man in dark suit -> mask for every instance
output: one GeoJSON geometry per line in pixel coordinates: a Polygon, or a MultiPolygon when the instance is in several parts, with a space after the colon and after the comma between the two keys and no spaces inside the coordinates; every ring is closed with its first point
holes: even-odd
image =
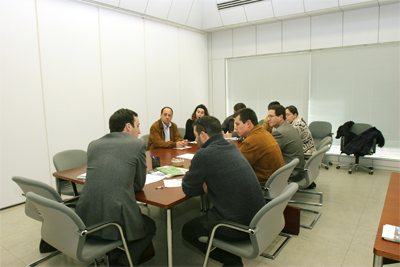
{"type": "MultiPolygon", "coordinates": [[[[128,243],[132,263],[136,266],[139,262],[144,251],[149,252],[148,257],[154,256],[154,249],[152,245],[152,239],[156,231],[155,222],[147,216],[142,214],[135,198],[135,192],[142,190],[145,184],[146,174],[146,158],[145,153],[146,149],[145,142],[137,138],[140,133],[138,113],[127,109],[120,109],[113,114],[109,120],[110,133],[90,143],[87,150],[88,164],[85,184],[76,208],[76,212],[87,226],[107,221],[116,221],[121,225],[128,243]]],[[[117,227],[108,227],[90,236],[94,238],[112,240],[121,239],[117,227]]],[[[111,266],[129,265],[126,255],[117,250],[111,254],[111,266]]]]}

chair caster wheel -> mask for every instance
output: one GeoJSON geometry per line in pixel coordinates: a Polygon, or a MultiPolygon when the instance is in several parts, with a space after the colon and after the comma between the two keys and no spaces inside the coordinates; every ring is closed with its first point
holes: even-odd
{"type": "Polygon", "coordinates": [[[352,174],[352,171],[348,171],[349,174],[352,174]]]}
{"type": "Polygon", "coordinates": [[[331,166],[334,164],[331,162],[327,163],[331,166]]]}
{"type": "Polygon", "coordinates": [[[371,175],[373,175],[373,170],[370,170],[369,173],[371,175]]]}
{"type": "Polygon", "coordinates": [[[340,169],[340,166],[337,166],[336,169],[340,169]]]}
{"type": "Polygon", "coordinates": [[[329,167],[327,166],[324,167],[326,168],[324,169],[329,170],[329,167]]]}

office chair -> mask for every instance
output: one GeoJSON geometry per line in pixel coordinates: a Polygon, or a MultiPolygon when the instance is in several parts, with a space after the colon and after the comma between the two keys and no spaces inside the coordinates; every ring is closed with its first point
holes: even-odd
{"type": "Polygon", "coordinates": [[[178,130],[180,134],[182,137],[182,139],[185,135],[185,131],[186,132],[185,128],[179,128],[178,126],[178,130]]]}
{"type": "MultiPolygon", "coordinates": [[[[293,181],[289,180],[289,182],[298,184],[300,189],[296,192],[307,194],[319,195],[320,199],[318,203],[303,201],[295,200],[291,200],[290,203],[294,203],[305,204],[309,205],[322,206],[323,200],[323,192],[317,192],[309,190],[303,190],[312,184],[319,175],[321,162],[326,153],[329,149],[329,146],[325,146],[311,156],[311,157],[306,163],[303,169],[297,168],[302,175],[302,179],[298,181],[293,181]]],[[[305,225],[301,224],[300,226],[307,229],[312,229],[315,224],[318,220],[322,213],[320,212],[308,209],[300,208],[301,210],[317,214],[313,222],[309,225],[305,225]]]]}
{"type": "Polygon", "coordinates": [[[271,175],[262,188],[264,192],[264,195],[266,200],[270,200],[275,198],[279,196],[288,184],[288,182],[290,175],[299,162],[299,158],[295,158],[290,162],[277,170],[271,175]]]}
{"type": "MultiPolygon", "coordinates": [[[[87,165],[87,156],[85,151],[76,149],[69,150],[63,151],[58,153],[53,156],[53,161],[56,171],[61,171],[79,167],[82,166],[87,165]]],[[[56,187],[57,191],[61,196],[61,194],[65,195],[78,196],[82,189],[84,185],[78,185],[72,182],[56,178],[55,177],[56,183],[56,187]]]]}
{"type": "Polygon", "coordinates": [[[87,227],[76,213],[64,205],[53,200],[48,199],[29,191],[26,196],[35,206],[43,219],[41,233],[43,240],[59,250],[64,254],[80,262],[90,262],[94,260],[97,266],[97,259],[103,256],[107,267],[109,264],[107,253],[114,249],[119,248],[126,252],[129,263],[131,267],[133,266],[121,226],[117,223],[113,222],[106,222],[87,227]],[[86,238],[87,235],[110,226],[114,226],[118,228],[121,238],[120,240],[103,240],[86,238]],[[124,248],[120,248],[122,244],[124,248]]]}
{"type": "Polygon", "coordinates": [[[264,122],[264,119],[263,119],[259,121],[260,126],[262,126],[264,122]]]}
{"type": "Polygon", "coordinates": [[[260,255],[271,259],[275,259],[283,248],[289,241],[292,236],[281,232],[285,225],[285,222],[283,212],[287,205],[290,198],[294,195],[298,188],[298,184],[289,184],[280,195],[261,208],[252,219],[249,225],[242,225],[237,223],[226,221],[220,223],[215,226],[211,232],[210,236],[203,236],[198,239],[204,243],[208,243],[207,249],[203,266],[206,267],[210,252],[217,247],[243,258],[254,259],[260,255]],[[249,234],[250,239],[248,241],[234,242],[225,241],[214,237],[216,230],[220,227],[226,227],[249,234]],[[277,249],[273,255],[267,254],[263,252],[276,238],[278,235],[285,236],[286,238],[283,244],[277,249]]]}
{"type": "MultiPolygon", "coordinates": [[[[354,154],[355,158],[355,163],[347,164],[341,164],[336,167],[338,170],[342,167],[349,167],[348,173],[352,175],[353,170],[358,171],[359,168],[369,172],[368,173],[373,176],[373,167],[371,166],[367,166],[359,164],[360,156],[364,156],[356,153],[354,154]]],[[[355,123],[350,127],[349,131],[357,136],[364,132],[373,127],[369,124],[359,123],[355,123]]],[[[376,151],[376,140],[373,141],[371,148],[370,146],[368,153],[365,155],[371,155],[375,153],[376,151]]],[[[346,139],[343,135],[341,138],[341,142],[340,146],[342,152],[343,151],[347,143],[346,139]]]]}
{"type": "MultiPolygon", "coordinates": [[[[46,184],[39,181],[18,176],[15,176],[11,179],[20,187],[26,197],[28,192],[33,192],[41,196],[62,204],[67,205],[74,207],[74,206],[67,202],[63,202],[60,195],[56,192],[54,188],[46,184]]],[[[28,199],[26,199],[25,208],[25,212],[27,216],[31,218],[40,222],[43,222],[43,218],[39,214],[39,212],[33,203],[28,199]]],[[[51,258],[59,254],[61,252],[57,250],[52,253],[28,265],[29,266],[34,266],[51,258]]],[[[41,251],[44,247],[48,248],[48,245],[41,240],[39,247],[41,251]]],[[[47,252],[47,250],[43,252],[47,252]]]]}
{"type": "MultiPolygon", "coordinates": [[[[317,152],[321,147],[323,147],[328,144],[324,143],[329,140],[330,140],[329,147],[330,145],[331,148],[333,140],[332,136],[333,136],[331,123],[326,121],[315,121],[310,123],[309,128],[310,131],[312,135],[316,148],[317,152]],[[332,137],[329,139],[325,139],[328,137],[332,137]],[[321,142],[324,141],[323,143],[321,142]]],[[[329,169],[328,165],[333,165],[332,162],[328,161],[330,162],[322,162],[321,164],[324,168],[328,170],[329,169]]],[[[304,156],[308,158],[311,156],[304,156]]]]}

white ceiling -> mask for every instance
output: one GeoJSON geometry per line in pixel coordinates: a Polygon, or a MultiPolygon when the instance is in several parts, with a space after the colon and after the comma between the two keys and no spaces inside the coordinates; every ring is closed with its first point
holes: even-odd
{"type": "Polygon", "coordinates": [[[266,0],[241,6],[220,10],[217,9],[217,3],[226,2],[230,0],[95,0],[78,0],[78,1],[108,8],[146,18],[195,29],[200,31],[211,32],[228,29],[293,19],[312,16],[346,11],[384,5],[399,3],[400,0],[266,0]]]}

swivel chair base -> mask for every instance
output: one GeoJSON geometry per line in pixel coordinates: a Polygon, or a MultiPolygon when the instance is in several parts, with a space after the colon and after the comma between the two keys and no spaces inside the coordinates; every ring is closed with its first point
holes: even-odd
{"type": "Polygon", "coordinates": [[[372,166],[368,166],[360,165],[359,162],[359,156],[356,156],[356,160],[355,163],[339,165],[335,168],[340,169],[342,167],[349,167],[348,173],[351,174],[352,174],[353,170],[358,171],[359,168],[364,170],[368,172],[371,175],[373,175],[373,168],[372,166]]]}

